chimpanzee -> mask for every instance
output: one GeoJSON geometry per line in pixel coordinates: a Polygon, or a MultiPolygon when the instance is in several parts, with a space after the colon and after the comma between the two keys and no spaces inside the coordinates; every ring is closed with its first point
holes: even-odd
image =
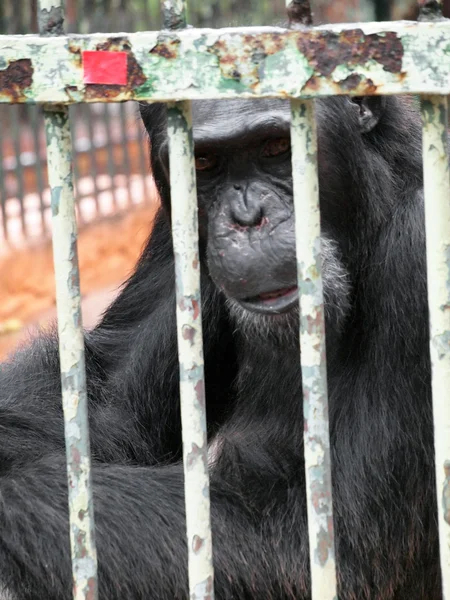
{"type": "MultiPolygon", "coordinates": [[[[420,121],[412,102],[406,98],[341,98],[317,100],[322,239],[339,598],[346,600],[438,600],[441,588],[438,556],[428,338],[420,121]]],[[[303,449],[303,425],[298,342],[298,321],[288,101],[273,100],[201,101],[193,103],[201,243],[202,286],[210,462],[216,597],[222,600],[307,600],[310,596],[303,449]]],[[[86,349],[100,595],[101,599],[185,599],[188,595],[175,324],[174,271],[171,241],[165,108],[160,105],[144,105],[140,110],[151,140],[152,167],[163,201],[152,234],[133,275],[97,327],[86,335],[86,349]]],[[[67,600],[71,595],[66,474],[56,338],[41,336],[3,365],[1,373],[0,578],[6,590],[21,600],[67,600]]]]}

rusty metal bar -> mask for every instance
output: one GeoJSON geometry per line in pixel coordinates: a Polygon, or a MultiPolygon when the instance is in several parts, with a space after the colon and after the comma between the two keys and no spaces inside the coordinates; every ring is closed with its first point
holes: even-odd
{"type": "Polygon", "coordinates": [[[294,196],[298,282],[300,302],[300,336],[304,421],[304,442],[312,595],[312,600],[330,600],[337,599],[330,453],[324,311],[323,297],[317,155],[317,139],[313,100],[291,100],[291,127],[292,169],[294,196]]]}
{"type": "Polygon", "coordinates": [[[417,93],[450,95],[450,21],[429,22],[365,23],[290,30],[280,28],[188,29],[174,31],[121,34],[120,38],[111,34],[95,34],[44,39],[34,36],[0,36],[0,102],[31,102],[65,104],[85,102],[112,102],[128,100],[155,101],[191,100],[204,98],[277,97],[417,93]],[[109,52],[125,52],[127,61],[127,80],[123,85],[85,83],[83,51],[111,48],[109,52]]]}
{"type": "MultiPolygon", "coordinates": [[[[47,107],[44,112],[47,142],[47,153],[49,180],[51,192],[52,230],[58,323],[59,346],[68,479],[68,494],[73,582],[73,596],[75,600],[94,600],[98,599],[97,584],[97,562],[95,542],[87,403],[84,342],[81,319],[81,304],[77,250],[77,231],[73,190],[72,151],[68,107],[47,107]]],[[[62,0],[40,0],[38,19],[41,35],[57,35],[63,32],[63,11],[62,0]]]]}
{"type": "Polygon", "coordinates": [[[286,0],[286,8],[288,19],[289,28],[291,29],[300,28],[312,25],[312,21],[313,23],[311,8],[309,0],[286,0]]]}
{"type": "MultiPolygon", "coordinates": [[[[297,269],[300,317],[300,356],[303,392],[304,443],[309,545],[311,576],[311,600],[337,600],[337,588],[334,534],[328,404],[324,303],[322,277],[317,141],[314,101],[293,99],[291,103],[291,145],[296,237],[297,269]]],[[[285,0],[290,28],[301,30],[313,23],[309,0],[285,0]]]]}
{"type": "Polygon", "coordinates": [[[443,0],[418,0],[419,14],[419,20],[428,20],[432,21],[436,19],[438,20],[443,18],[443,0]]]}
{"type": "Polygon", "coordinates": [[[174,103],[168,109],[168,128],[170,144],[170,172],[172,207],[172,232],[175,258],[177,305],[178,347],[180,366],[180,387],[185,485],[185,498],[189,564],[190,600],[213,600],[213,575],[208,466],[204,381],[204,366],[202,340],[202,325],[200,303],[200,266],[199,262],[197,205],[191,118],[189,103],[174,103]]]}
{"type": "MultiPolygon", "coordinates": [[[[177,309],[177,330],[180,371],[180,392],[182,427],[186,520],[188,555],[189,590],[190,600],[214,600],[214,579],[210,509],[209,475],[208,470],[202,320],[200,290],[200,268],[198,238],[198,215],[191,106],[190,101],[170,103],[168,107],[168,121],[172,232],[175,262],[177,309]]],[[[180,28],[186,25],[186,0],[162,0],[164,26],[180,28]]]]}
{"type": "Polygon", "coordinates": [[[450,185],[448,143],[447,139],[448,119],[447,98],[443,96],[421,96],[421,106],[423,125],[423,155],[427,261],[429,315],[430,327],[430,350],[432,369],[432,383],[435,447],[436,476],[441,568],[444,600],[450,600],[450,405],[448,396],[450,388],[450,185]]]}
{"type": "Polygon", "coordinates": [[[186,16],[187,10],[187,0],[162,0],[161,5],[163,20],[163,29],[172,31],[186,28],[187,22],[186,16]]]}

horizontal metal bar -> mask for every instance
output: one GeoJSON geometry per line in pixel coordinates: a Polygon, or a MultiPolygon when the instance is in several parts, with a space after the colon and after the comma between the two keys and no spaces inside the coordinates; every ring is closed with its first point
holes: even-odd
{"type": "Polygon", "coordinates": [[[291,130],[292,152],[292,165],[294,196],[298,282],[300,294],[300,337],[303,395],[305,463],[312,594],[312,600],[333,600],[337,599],[330,454],[324,308],[322,274],[317,148],[317,136],[313,100],[293,100],[291,104],[292,118],[291,130]]]}
{"type": "Polygon", "coordinates": [[[446,600],[450,600],[450,404],[449,400],[450,380],[450,185],[448,143],[447,139],[448,119],[447,98],[440,96],[422,96],[421,103],[423,126],[423,155],[428,287],[430,331],[430,351],[432,367],[432,385],[435,440],[436,478],[443,596],[446,600]]]}
{"type": "Polygon", "coordinates": [[[429,23],[401,22],[340,25],[293,31],[279,28],[234,28],[218,30],[201,29],[125,34],[98,34],[41,39],[36,36],[0,36],[0,102],[30,102],[68,104],[82,102],[104,102],[134,100],[160,101],[209,98],[322,96],[335,94],[356,95],[409,93],[450,94],[450,21],[429,23]],[[87,83],[83,65],[83,54],[85,50],[105,52],[123,51],[126,55],[126,83],[87,83]]]}

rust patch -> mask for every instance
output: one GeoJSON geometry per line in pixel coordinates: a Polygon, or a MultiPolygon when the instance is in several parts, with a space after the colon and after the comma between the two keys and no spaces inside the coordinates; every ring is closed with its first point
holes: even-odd
{"type": "Polygon", "coordinates": [[[88,592],[86,598],[86,600],[94,600],[97,596],[97,591],[96,578],[91,576],[88,580],[88,592]]]}
{"type": "Polygon", "coordinates": [[[189,341],[190,345],[193,346],[196,332],[196,330],[192,327],[188,325],[184,325],[182,329],[182,333],[183,339],[189,341]]]}
{"type": "Polygon", "coordinates": [[[158,38],[156,46],[150,50],[150,54],[156,55],[166,59],[176,59],[179,54],[179,50],[180,40],[176,37],[171,35],[167,35],[161,34],[158,38]]]}
{"type": "Polygon", "coordinates": [[[193,538],[192,547],[193,551],[197,554],[201,549],[202,548],[204,543],[204,539],[197,535],[196,534],[193,538]]]}
{"type": "Polygon", "coordinates": [[[76,65],[80,68],[82,67],[82,60],[81,49],[79,45],[80,44],[77,44],[75,40],[69,40],[68,45],[68,49],[70,53],[74,56],[76,61],[76,65]]]}
{"type": "Polygon", "coordinates": [[[197,401],[202,408],[206,407],[205,406],[205,392],[203,380],[199,380],[195,385],[195,390],[197,401]]]}
{"type": "Polygon", "coordinates": [[[304,89],[307,89],[312,91],[316,91],[320,89],[320,78],[316,77],[317,76],[312,76],[307,82],[304,87],[304,89]]]}
{"type": "Polygon", "coordinates": [[[85,558],[88,554],[87,550],[85,546],[85,533],[80,531],[77,536],[77,543],[79,548],[79,552],[77,554],[77,558],[85,558]]]}
{"type": "MultiPolygon", "coordinates": [[[[238,52],[234,48],[232,52],[226,40],[222,39],[217,40],[213,45],[208,48],[208,52],[218,57],[220,65],[226,67],[223,74],[234,79],[240,79],[240,75],[239,71],[236,67],[236,61],[252,62],[257,69],[260,64],[268,54],[274,53],[280,49],[277,43],[272,44],[273,48],[269,53],[267,46],[269,41],[264,38],[268,37],[264,35],[259,36],[245,35],[243,38],[243,43],[238,52]]],[[[270,42],[275,38],[279,41],[281,39],[279,35],[274,35],[270,42]]]]}
{"type": "Polygon", "coordinates": [[[198,301],[194,299],[192,300],[193,312],[194,310],[193,316],[194,320],[197,320],[199,316],[200,312],[200,306],[198,301]]]}
{"type": "Polygon", "coordinates": [[[192,444],[190,452],[188,452],[187,457],[187,467],[191,469],[193,465],[197,458],[202,455],[201,449],[197,444],[193,443],[192,444]]]}
{"type": "Polygon", "coordinates": [[[338,33],[332,32],[316,31],[313,40],[309,36],[307,40],[302,37],[297,37],[297,46],[300,52],[306,56],[314,70],[325,77],[329,77],[338,66],[342,64],[361,66],[365,65],[369,60],[374,60],[383,66],[384,70],[393,73],[400,73],[402,68],[403,48],[401,41],[395,32],[388,32],[384,34],[375,34],[365,35],[362,30],[356,29],[338,33]]]}
{"type": "Polygon", "coordinates": [[[339,82],[341,88],[350,91],[356,91],[361,94],[362,92],[372,94],[376,93],[377,87],[374,83],[372,79],[362,76],[356,73],[353,73],[343,80],[339,82]]]}
{"type": "Polygon", "coordinates": [[[130,42],[126,37],[111,37],[103,43],[97,44],[96,51],[121,51],[127,53],[127,85],[124,86],[120,85],[86,84],[86,92],[85,96],[86,100],[93,99],[97,99],[98,102],[102,96],[105,100],[111,99],[131,91],[145,83],[147,79],[142,69],[131,50],[130,42]]]}
{"type": "Polygon", "coordinates": [[[31,59],[21,59],[10,62],[7,68],[3,70],[0,70],[0,89],[1,95],[8,96],[14,102],[26,99],[23,92],[32,85],[34,71],[31,59]]]}
{"type": "Polygon", "coordinates": [[[76,93],[78,92],[78,87],[73,85],[68,85],[66,86],[65,87],[65,91],[67,95],[68,99],[74,101],[76,97],[76,93]]]}

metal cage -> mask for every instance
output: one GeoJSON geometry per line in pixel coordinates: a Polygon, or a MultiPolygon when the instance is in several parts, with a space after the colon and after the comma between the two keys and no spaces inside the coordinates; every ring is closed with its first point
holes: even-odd
{"type": "Polygon", "coordinates": [[[63,0],[41,0],[38,17],[41,36],[0,36],[0,102],[44,104],[51,194],[61,373],[66,443],[74,598],[97,598],[96,558],[84,354],[77,255],[77,236],[73,192],[68,105],[78,102],[167,101],[170,148],[173,241],[176,265],[177,316],[190,592],[191,599],[214,598],[201,323],[196,190],[190,100],[207,97],[215,99],[279,97],[292,99],[291,141],[296,220],[298,280],[301,310],[300,333],[305,429],[305,461],[313,600],[337,599],[336,584],[329,441],[324,321],[320,249],[320,226],[314,98],[327,95],[420,94],[423,123],[423,151],[432,378],[440,550],[444,597],[450,600],[450,201],[447,137],[447,97],[450,92],[450,22],[441,17],[441,0],[420,0],[421,21],[311,27],[307,0],[287,0],[290,28],[232,28],[219,30],[186,28],[186,0],[163,0],[164,31],[122,34],[63,35],[63,0]],[[321,61],[329,66],[325,74],[320,68],[321,61]]]}

